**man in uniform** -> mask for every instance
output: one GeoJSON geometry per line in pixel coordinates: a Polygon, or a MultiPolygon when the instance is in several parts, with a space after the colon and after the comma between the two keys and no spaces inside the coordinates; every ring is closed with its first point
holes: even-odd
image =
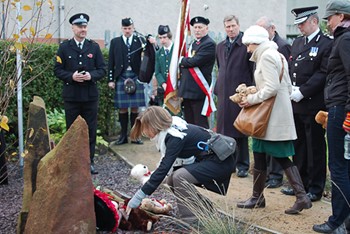
{"type": "Polygon", "coordinates": [[[162,48],[157,51],[156,54],[155,71],[155,75],[157,82],[158,87],[157,90],[157,96],[158,104],[159,106],[163,106],[164,97],[164,93],[166,89],[167,84],[166,83],[170,65],[173,49],[172,34],[168,25],[159,25],[158,30],[158,37],[162,46],[162,48]]]}
{"type": "MultiPolygon", "coordinates": [[[[273,21],[269,18],[265,16],[263,16],[257,20],[256,24],[264,28],[268,31],[269,35],[269,40],[274,41],[278,46],[278,50],[286,59],[288,61],[290,56],[291,50],[291,45],[286,41],[280,37],[276,30],[276,27],[273,21]]],[[[280,164],[279,164],[269,155],[267,155],[267,161],[268,165],[267,172],[267,180],[265,186],[268,188],[276,188],[282,186],[283,180],[283,170],[280,164]]]]}
{"type": "Polygon", "coordinates": [[[179,89],[179,97],[183,97],[184,115],[185,119],[188,123],[201,126],[205,128],[209,128],[207,116],[201,115],[206,96],[205,91],[202,89],[205,82],[209,88],[212,78],[211,74],[215,61],[215,55],[216,43],[208,35],[208,24],[210,23],[209,19],[199,16],[198,16],[191,19],[190,23],[193,29],[195,38],[194,42],[190,46],[187,57],[180,58],[180,69],[181,71],[179,89]],[[194,76],[203,78],[203,80],[195,79],[194,76]]]}
{"type": "Polygon", "coordinates": [[[89,131],[89,141],[91,165],[91,174],[98,174],[94,167],[94,159],[96,140],[97,121],[98,101],[98,94],[97,82],[104,77],[106,73],[105,68],[105,63],[99,45],[95,42],[86,38],[89,15],[82,13],[71,16],[69,21],[72,25],[72,29],[74,37],[61,43],[58,50],[54,70],[56,77],[63,81],[63,96],[67,130],[79,115],[83,117],[87,123],[89,131]]]}
{"type": "MultiPolygon", "coordinates": [[[[133,126],[138,114],[138,108],[145,105],[144,85],[138,81],[138,76],[140,72],[142,49],[147,43],[145,39],[135,35],[134,23],[131,18],[124,18],[121,22],[122,26],[121,28],[123,35],[115,38],[111,40],[109,52],[108,74],[108,85],[111,89],[115,89],[115,108],[119,109],[119,120],[121,127],[121,133],[119,139],[114,143],[117,145],[128,143],[128,136],[127,136],[129,120],[129,107],[131,111],[130,116],[130,125],[133,126]],[[130,93],[125,91],[126,82],[129,78],[133,81],[136,88],[136,92],[130,93]]],[[[131,143],[138,144],[144,144],[140,139],[131,139],[131,143]]]]}
{"type": "MultiPolygon", "coordinates": [[[[319,28],[319,18],[317,12],[318,6],[313,7],[297,8],[291,11],[295,16],[294,24],[297,24],[302,36],[295,39],[292,45],[289,67],[290,75],[292,83],[292,93],[290,97],[292,101],[295,125],[298,137],[294,142],[295,152],[293,160],[298,168],[306,191],[312,201],[317,201],[322,198],[326,177],[326,155],[325,132],[321,125],[317,124],[315,120],[315,116],[319,110],[325,110],[324,97],[324,90],[328,60],[332,44],[332,40],[321,32],[319,28]]],[[[282,189],[283,193],[289,195],[295,192],[291,189],[282,189]]]]}
{"type": "Polygon", "coordinates": [[[224,41],[220,42],[217,47],[216,57],[218,68],[218,78],[214,90],[214,94],[217,95],[218,100],[217,109],[217,132],[234,138],[237,143],[237,162],[236,166],[238,170],[237,175],[239,177],[247,177],[250,163],[249,158],[248,137],[237,130],[233,125],[234,120],[236,119],[241,109],[238,105],[229,100],[229,96],[233,95],[238,85],[244,83],[248,86],[253,85],[253,63],[249,61],[251,54],[247,54],[247,47],[242,42],[243,31],[241,32],[238,18],[233,15],[228,15],[223,19],[224,28],[227,35],[224,41]]]}

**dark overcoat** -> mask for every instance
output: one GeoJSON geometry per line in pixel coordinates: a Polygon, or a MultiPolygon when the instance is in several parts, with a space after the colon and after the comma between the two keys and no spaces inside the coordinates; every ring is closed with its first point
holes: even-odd
{"type": "Polygon", "coordinates": [[[185,57],[181,59],[180,65],[181,75],[179,87],[179,96],[187,99],[198,100],[205,99],[205,94],[201,89],[192,76],[188,68],[198,67],[210,86],[212,79],[212,70],[215,63],[215,55],[216,43],[207,35],[197,41],[192,42],[192,57],[185,57]]]}
{"type": "Polygon", "coordinates": [[[253,85],[253,63],[249,61],[251,54],[247,54],[247,47],[242,42],[243,33],[241,31],[235,42],[233,42],[231,46],[228,38],[218,44],[216,56],[218,68],[218,78],[214,89],[214,93],[217,97],[217,132],[232,137],[241,137],[245,136],[237,130],[233,125],[233,123],[241,109],[237,104],[232,102],[228,97],[234,94],[236,89],[239,84],[244,83],[248,86],[253,85]]]}

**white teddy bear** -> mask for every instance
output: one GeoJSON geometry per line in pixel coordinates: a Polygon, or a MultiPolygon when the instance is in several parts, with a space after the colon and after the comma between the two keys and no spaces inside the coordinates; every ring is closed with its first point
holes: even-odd
{"type": "Polygon", "coordinates": [[[145,184],[148,180],[150,177],[152,173],[148,168],[146,165],[140,164],[136,164],[132,169],[130,175],[134,178],[141,182],[143,184],[145,184]]]}

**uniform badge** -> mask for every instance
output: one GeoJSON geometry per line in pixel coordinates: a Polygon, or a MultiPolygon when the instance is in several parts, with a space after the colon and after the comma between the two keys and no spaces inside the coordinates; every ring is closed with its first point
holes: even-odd
{"type": "Polygon", "coordinates": [[[310,57],[316,57],[319,49],[318,47],[311,47],[309,54],[310,57]]]}
{"type": "Polygon", "coordinates": [[[192,56],[193,57],[196,53],[195,49],[194,51],[193,49],[191,57],[192,56]]]}
{"type": "Polygon", "coordinates": [[[61,60],[60,56],[57,55],[56,58],[56,62],[62,64],[62,58],[61,60]]]}

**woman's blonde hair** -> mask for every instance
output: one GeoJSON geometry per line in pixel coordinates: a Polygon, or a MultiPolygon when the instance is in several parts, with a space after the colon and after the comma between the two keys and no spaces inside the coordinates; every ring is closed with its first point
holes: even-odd
{"type": "Polygon", "coordinates": [[[136,118],[135,123],[131,130],[130,134],[130,138],[132,139],[136,139],[140,137],[145,127],[153,130],[157,133],[170,127],[171,127],[172,121],[172,117],[167,110],[163,109],[162,107],[156,106],[149,106],[145,111],[140,113],[138,117],[136,118]]]}

